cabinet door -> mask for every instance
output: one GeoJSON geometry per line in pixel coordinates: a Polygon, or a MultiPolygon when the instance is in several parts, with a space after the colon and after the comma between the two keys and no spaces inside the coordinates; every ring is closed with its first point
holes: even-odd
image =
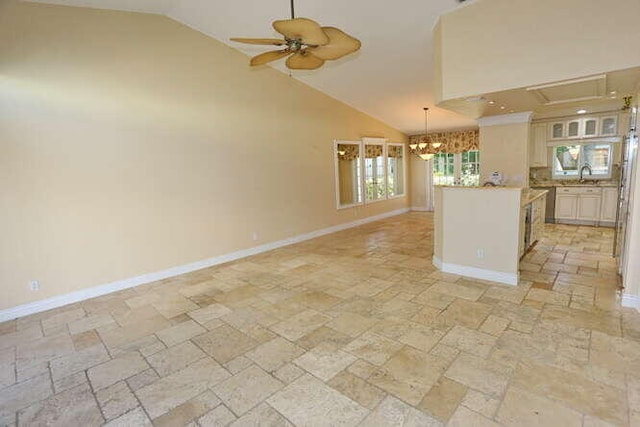
{"type": "Polygon", "coordinates": [[[577,212],[576,219],[580,220],[591,221],[598,221],[600,214],[600,208],[601,198],[600,194],[590,194],[586,193],[578,195],[577,212]]]}
{"type": "Polygon", "coordinates": [[[574,194],[556,194],[555,217],[557,219],[576,219],[577,207],[578,195],[574,194]]]}
{"type": "Polygon", "coordinates": [[[565,137],[565,123],[563,122],[557,122],[555,123],[551,123],[549,126],[549,138],[552,139],[561,139],[565,137]]]}
{"type": "Polygon", "coordinates": [[[609,222],[614,222],[616,219],[618,196],[618,188],[604,188],[602,192],[602,198],[600,214],[600,221],[609,222]]]}
{"type": "Polygon", "coordinates": [[[583,121],[583,132],[582,136],[587,137],[598,136],[598,119],[596,118],[585,118],[583,121]]]}
{"type": "Polygon", "coordinates": [[[567,138],[576,138],[580,136],[581,134],[581,120],[573,120],[568,122],[567,123],[567,138]]]}
{"type": "Polygon", "coordinates": [[[530,167],[547,167],[547,124],[537,124],[532,126],[532,137],[530,155],[530,167]]]}
{"type": "Polygon", "coordinates": [[[609,116],[605,117],[601,118],[600,134],[604,136],[608,136],[617,135],[617,116],[609,116]]]}

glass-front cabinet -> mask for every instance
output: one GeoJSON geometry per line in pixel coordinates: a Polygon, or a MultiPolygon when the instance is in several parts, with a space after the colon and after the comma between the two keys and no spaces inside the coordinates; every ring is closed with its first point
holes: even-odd
{"type": "Polygon", "coordinates": [[[613,136],[617,135],[617,116],[607,116],[605,117],[601,117],[601,122],[600,131],[601,135],[606,136],[613,136]]]}
{"type": "Polygon", "coordinates": [[[574,119],[576,120],[572,120],[567,123],[567,138],[576,138],[580,137],[581,120],[579,119],[574,119]]]}
{"type": "Polygon", "coordinates": [[[617,120],[617,116],[590,117],[578,117],[567,120],[548,123],[548,130],[549,140],[575,139],[578,138],[588,138],[602,136],[616,136],[618,133],[617,120]]]}

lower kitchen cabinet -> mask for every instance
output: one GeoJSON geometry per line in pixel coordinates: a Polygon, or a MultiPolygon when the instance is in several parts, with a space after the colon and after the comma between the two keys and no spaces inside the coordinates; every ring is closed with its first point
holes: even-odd
{"type": "Polygon", "coordinates": [[[603,188],[602,193],[602,200],[600,214],[600,222],[615,222],[617,213],[618,195],[618,188],[603,188]]]}
{"type": "Polygon", "coordinates": [[[567,194],[558,192],[556,193],[555,214],[555,220],[562,219],[575,220],[577,215],[577,202],[578,198],[577,194],[567,194]]]}
{"type": "Polygon", "coordinates": [[[599,221],[600,213],[601,194],[598,188],[597,194],[592,191],[588,193],[583,193],[578,195],[577,206],[576,219],[583,221],[599,221]]]}
{"type": "Polygon", "coordinates": [[[617,188],[613,187],[605,187],[607,188],[582,186],[580,187],[557,187],[556,194],[555,216],[556,222],[563,223],[570,223],[590,225],[611,225],[615,222],[615,218],[617,207],[617,188]]]}

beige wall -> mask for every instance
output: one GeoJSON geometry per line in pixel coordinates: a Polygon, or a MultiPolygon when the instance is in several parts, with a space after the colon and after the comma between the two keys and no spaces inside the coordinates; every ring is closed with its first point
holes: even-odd
{"type": "Polygon", "coordinates": [[[481,183],[487,182],[494,171],[503,173],[505,185],[521,187],[528,187],[529,177],[529,140],[530,126],[528,122],[498,125],[480,126],[479,132],[480,146],[480,159],[481,183]]]}
{"type": "Polygon", "coordinates": [[[355,140],[365,136],[387,137],[392,141],[406,141],[401,133],[271,68],[249,69],[247,56],[182,25],[161,16],[0,1],[0,221],[0,309],[192,262],[409,206],[407,197],[338,212],[335,207],[333,139],[355,140]],[[27,282],[37,278],[43,289],[30,293],[27,282]]]}
{"type": "Polygon", "coordinates": [[[416,156],[411,154],[410,157],[410,178],[411,186],[410,184],[411,192],[411,207],[422,210],[427,208],[426,191],[426,162],[416,156]]]}
{"type": "Polygon", "coordinates": [[[436,102],[569,79],[633,67],[640,65],[640,49],[628,48],[637,45],[637,18],[640,14],[640,2],[636,0],[563,0],[478,0],[441,17],[434,33],[442,45],[435,48],[436,75],[442,78],[437,85],[436,102]]]}
{"type": "Polygon", "coordinates": [[[521,193],[519,188],[436,187],[436,209],[434,215],[434,255],[444,263],[514,275],[518,275],[518,261],[521,193]],[[478,257],[478,249],[484,252],[483,258],[478,257]]]}

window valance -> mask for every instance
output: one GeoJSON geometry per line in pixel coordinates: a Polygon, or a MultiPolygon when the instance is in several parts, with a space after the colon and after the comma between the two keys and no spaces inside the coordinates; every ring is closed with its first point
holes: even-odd
{"type": "MultiPolygon", "coordinates": [[[[438,142],[442,143],[442,145],[436,149],[432,149],[434,153],[451,153],[455,154],[479,149],[479,130],[474,130],[472,131],[459,131],[435,133],[429,133],[429,139],[431,143],[438,142]]],[[[409,137],[409,143],[416,143],[425,142],[425,135],[415,135],[409,137]]]]}

